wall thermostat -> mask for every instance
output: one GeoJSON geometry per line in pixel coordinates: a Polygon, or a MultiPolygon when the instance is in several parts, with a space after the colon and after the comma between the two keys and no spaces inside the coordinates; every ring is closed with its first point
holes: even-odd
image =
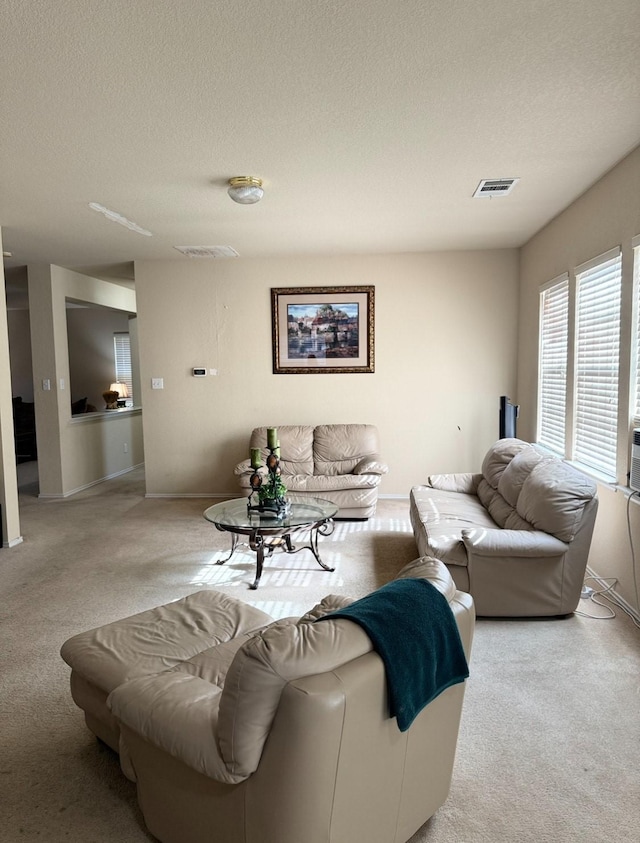
{"type": "Polygon", "coordinates": [[[193,371],[193,376],[198,377],[206,376],[206,368],[193,368],[192,373],[193,371]]]}

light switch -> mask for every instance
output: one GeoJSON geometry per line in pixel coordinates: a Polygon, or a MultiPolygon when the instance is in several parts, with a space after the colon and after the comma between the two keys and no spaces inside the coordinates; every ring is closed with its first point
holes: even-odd
{"type": "Polygon", "coordinates": [[[43,379],[42,384],[42,389],[45,391],[50,391],[51,387],[50,379],[43,379]]]}
{"type": "Polygon", "coordinates": [[[153,378],[152,377],[151,382],[152,389],[164,389],[163,378],[153,378]]]}

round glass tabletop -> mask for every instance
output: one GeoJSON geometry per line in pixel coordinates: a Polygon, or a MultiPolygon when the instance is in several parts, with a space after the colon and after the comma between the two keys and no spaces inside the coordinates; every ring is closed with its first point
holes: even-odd
{"type": "Polygon", "coordinates": [[[236,529],[240,530],[281,531],[299,527],[314,525],[333,518],[338,511],[338,506],[328,500],[302,495],[288,494],[287,499],[291,504],[289,511],[282,516],[248,510],[248,498],[244,497],[215,504],[205,510],[204,517],[220,528],[232,531],[236,529]]]}

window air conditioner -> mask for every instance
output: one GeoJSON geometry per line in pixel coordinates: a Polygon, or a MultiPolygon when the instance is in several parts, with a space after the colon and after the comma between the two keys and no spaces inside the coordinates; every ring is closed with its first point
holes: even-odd
{"type": "Polygon", "coordinates": [[[630,479],[630,487],[633,491],[640,492],[640,428],[633,429],[633,440],[630,479]]]}

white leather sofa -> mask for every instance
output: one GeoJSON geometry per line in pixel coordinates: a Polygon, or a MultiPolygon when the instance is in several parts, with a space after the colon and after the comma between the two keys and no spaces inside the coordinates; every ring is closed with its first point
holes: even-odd
{"type": "Polygon", "coordinates": [[[426,484],[413,487],[410,494],[410,517],[419,553],[438,558],[446,564],[458,588],[472,594],[478,616],[561,616],[573,613],[579,602],[598,505],[596,484],[585,475],[567,463],[536,446],[513,437],[495,442],[484,457],[481,473],[461,473],[430,476],[426,484]]]}
{"type": "MultiPolygon", "coordinates": [[[[362,840],[372,843],[404,843],[445,802],[450,784],[466,682],[453,683],[426,705],[404,732],[390,715],[385,669],[364,630],[351,620],[334,618],[314,623],[315,618],[354,602],[331,594],[302,618],[273,621],[261,611],[216,591],[206,591],[79,635],[64,643],[61,654],[70,666],[73,700],[84,710],[88,727],[119,752],[124,773],[137,782],[138,800],[148,828],[162,843],[334,843],[362,840]]],[[[419,559],[404,568],[399,578],[426,578],[445,598],[444,611],[450,609],[468,660],[475,622],[471,596],[458,592],[445,566],[436,560],[419,559]]],[[[426,611],[419,624],[431,623],[432,614],[426,611]]]]}
{"type": "MultiPolygon", "coordinates": [[[[380,460],[378,432],[376,426],[365,424],[330,424],[326,425],[282,425],[277,428],[280,445],[280,465],[283,481],[290,492],[327,499],[338,505],[337,519],[365,520],[375,514],[379,485],[383,475],[388,472],[388,466],[380,460]]],[[[250,459],[245,459],[235,469],[243,494],[250,495],[249,479],[252,473],[250,459]]],[[[261,448],[265,460],[267,455],[267,427],[258,427],[252,431],[248,449],[261,448]]]]}

